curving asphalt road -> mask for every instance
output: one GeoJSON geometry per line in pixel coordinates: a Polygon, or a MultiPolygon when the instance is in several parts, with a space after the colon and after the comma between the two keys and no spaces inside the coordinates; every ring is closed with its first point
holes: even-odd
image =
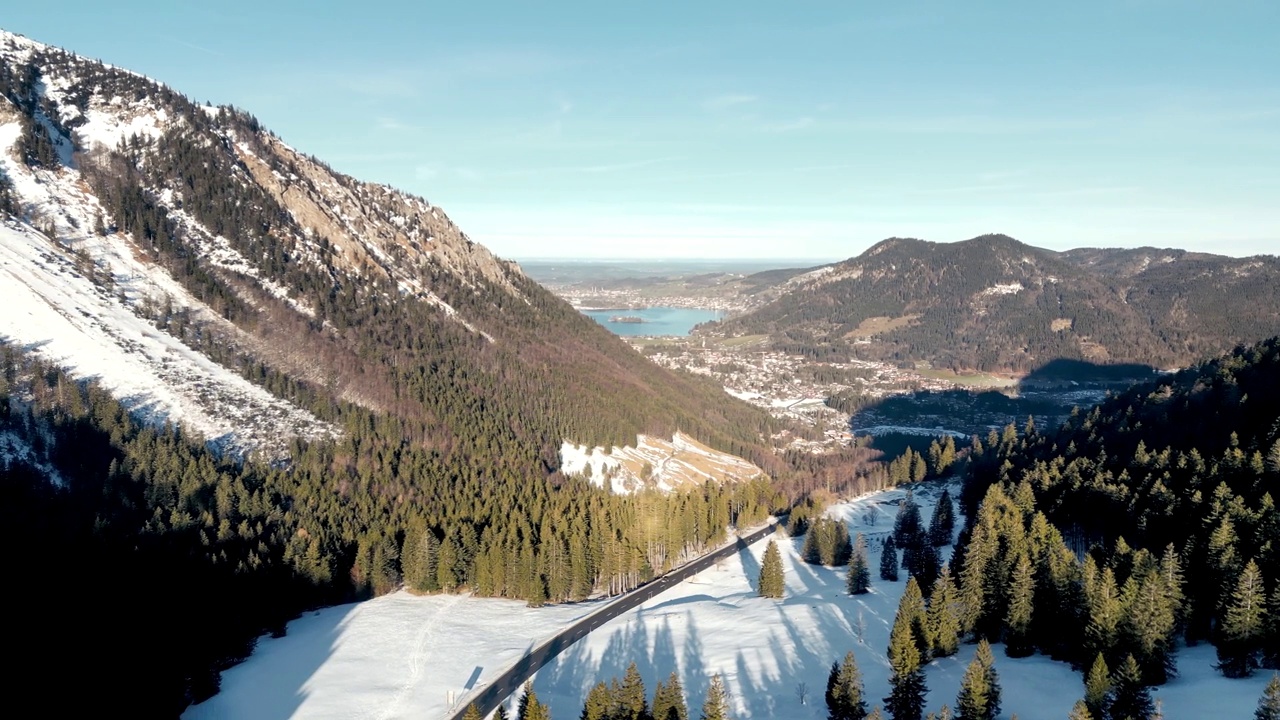
{"type": "Polygon", "coordinates": [[[740,535],[736,541],[676,569],[618,598],[599,610],[583,618],[522,657],[517,663],[495,679],[476,696],[460,704],[456,712],[447,720],[461,720],[468,706],[474,704],[483,718],[494,711],[503,700],[513,694],[536,672],[570,646],[603,624],[634,608],[688,578],[737,553],[772,533],[785,522],[785,518],[772,518],[770,523],[746,535],[740,535]]]}

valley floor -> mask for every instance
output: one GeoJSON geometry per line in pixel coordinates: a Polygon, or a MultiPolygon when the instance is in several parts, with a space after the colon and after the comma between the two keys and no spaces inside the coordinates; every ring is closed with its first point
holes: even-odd
{"type": "MultiPolygon", "coordinates": [[[[726,678],[735,718],[826,718],[823,693],[830,664],[853,649],[872,705],[887,693],[889,671],[884,651],[905,579],[894,583],[877,580],[880,541],[891,531],[901,490],[890,490],[838,505],[830,511],[868,538],[874,579],[871,593],[857,598],[845,594],[845,570],[811,566],[800,561],[801,539],[781,540],[788,595],[781,601],[758,598],[753,588],[766,543],[760,543],[608,623],[562,653],[537,674],[533,687],[558,720],[578,717],[587,691],[598,681],[619,677],[634,659],[650,691],[673,670],[679,672],[695,717],[710,677],[718,672],[726,678]]],[[[454,596],[417,597],[401,592],[364,603],[327,609],[293,622],[285,638],[261,640],[254,657],[224,674],[222,693],[188,711],[185,718],[445,718],[449,691],[466,702],[465,685],[479,669],[478,688],[516,662],[531,646],[600,606],[596,603],[529,609],[519,603],[454,596]]],[[[1154,692],[1168,720],[1251,717],[1269,676],[1262,674],[1246,680],[1227,680],[1213,670],[1214,648],[1204,645],[1179,651],[1179,678],[1154,692]]],[[[1081,677],[1067,665],[1038,656],[1012,661],[996,645],[996,665],[1003,689],[1003,718],[1062,720],[1083,692],[1081,677]]],[[[957,656],[936,660],[928,665],[929,710],[952,704],[975,646],[965,644],[957,656]]],[[[927,521],[938,489],[925,486],[916,495],[927,521]]]]}

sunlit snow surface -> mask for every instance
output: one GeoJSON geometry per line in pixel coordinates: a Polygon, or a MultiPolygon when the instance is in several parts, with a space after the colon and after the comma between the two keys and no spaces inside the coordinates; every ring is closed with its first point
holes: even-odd
{"type": "MultiPolygon", "coordinates": [[[[180,423],[232,454],[277,441],[290,432],[310,436],[335,434],[329,426],[216,363],[134,314],[121,300],[81,275],[70,253],[27,226],[0,221],[0,338],[35,352],[79,378],[95,378],[132,411],[152,421],[180,423]]],[[[169,277],[132,259],[119,258],[120,264],[137,272],[119,280],[120,292],[153,282],[167,284],[169,277]]]]}
{"type": "MultiPolygon", "coordinates": [[[[781,601],[758,598],[752,588],[766,544],[758,544],[608,623],[568,649],[538,673],[534,688],[558,720],[577,718],[587,691],[598,681],[621,675],[634,659],[650,691],[673,670],[679,671],[695,718],[711,674],[723,674],[731,692],[734,718],[826,718],[823,693],[830,664],[854,650],[873,706],[888,692],[887,639],[904,582],[878,581],[879,540],[891,531],[899,489],[836,506],[831,512],[871,540],[872,593],[855,599],[844,592],[845,570],[814,567],[799,561],[800,539],[782,542],[788,596],[781,601]],[[801,684],[808,691],[805,705],[798,698],[801,684]]],[[[285,639],[261,641],[253,658],[224,674],[222,693],[185,714],[189,720],[216,718],[444,718],[450,689],[465,703],[464,685],[477,666],[483,667],[478,689],[512,664],[539,638],[545,638],[596,606],[563,606],[532,610],[513,602],[452,597],[416,597],[400,593],[361,604],[328,609],[293,622],[285,639]]],[[[1204,645],[1179,651],[1180,678],[1154,691],[1168,720],[1250,717],[1270,675],[1228,681],[1213,670],[1214,648],[1204,645]]],[[[1003,718],[1062,720],[1083,693],[1081,678],[1066,665],[1039,656],[1011,661],[997,644],[994,654],[1003,689],[1003,718]]],[[[976,648],[965,644],[957,656],[932,661],[927,668],[928,709],[954,704],[962,675],[976,648]]],[[[927,522],[936,490],[926,489],[917,495],[927,522]]]]}

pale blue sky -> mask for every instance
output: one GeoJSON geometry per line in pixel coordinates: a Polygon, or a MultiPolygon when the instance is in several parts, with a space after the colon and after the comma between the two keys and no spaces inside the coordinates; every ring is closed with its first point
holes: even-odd
{"type": "Polygon", "coordinates": [[[3,28],[150,75],[201,101],[235,104],[252,112],[288,142],[359,178],[393,184],[439,204],[475,239],[507,257],[848,257],[891,235],[950,241],[1000,231],[1041,247],[1157,245],[1233,254],[1280,253],[1280,3],[1274,0],[1018,2],[568,2],[88,2],[11,3],[0,18],[3,28]]]}

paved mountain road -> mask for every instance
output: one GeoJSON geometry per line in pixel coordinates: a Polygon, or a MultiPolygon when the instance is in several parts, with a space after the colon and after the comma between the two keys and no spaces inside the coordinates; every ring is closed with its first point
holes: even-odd
{"type": "Polygon", "coordinates": [[[564,650],[605,623],[634,608],[686,579],[739,552],[775,531],[783,521],[772,519],[770,523],[744,536],[739,536],[736,541],[676,569],[618,598],[599,610],[583,618],[529,652],[513,666],[495,679],[477,695],[459,706],[447,720],[461,720],[468,705],[474,704],[483,718],[494,711],[501,702],[519,689],[526,680],[564,650]]]}

